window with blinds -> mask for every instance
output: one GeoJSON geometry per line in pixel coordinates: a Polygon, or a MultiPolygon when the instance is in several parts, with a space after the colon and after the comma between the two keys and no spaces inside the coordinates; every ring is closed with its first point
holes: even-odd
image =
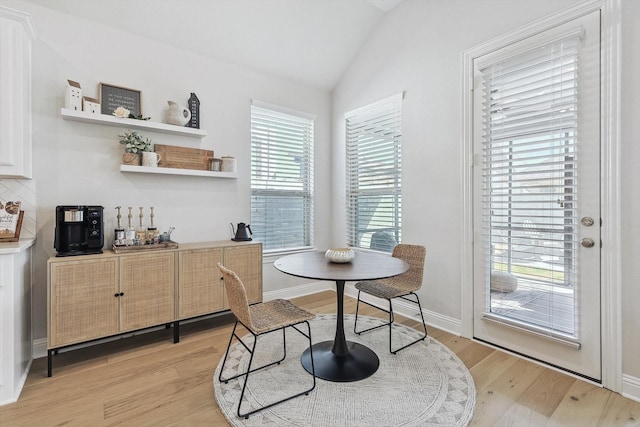
{"type": "Polygon", "coordinates": [[[350,112],[346,114],[346,188],[347,210],[347,244],[352,247],[367,248],[391,253],[394,246],[401,242],[401,166],[402,162],[401,139],[402,93],[350,112]]]}
{"type": "Polygon", "coordinates": [[[576,301],[577,223],[576,206],[580,177],[576,174],[579,151],[578,119],[580,34],[576,31],[540,45],[480,67],[483,96],[483,230],[485,240],[488,244],[486,261],[487,283],[491,283],[489,318],[497,316],[504,322],[536,330],[565,339],[577,336],[576,301]],[[517,293],[512,287],[517,280],[517,293]]]}
{"type": "Polygon", "coordinates": [[[262,242],[264,252],[313,247],[313,152],[315,116],[256,101],[252,101],[251,110],[251,226],[254,239],[262,242]]]}

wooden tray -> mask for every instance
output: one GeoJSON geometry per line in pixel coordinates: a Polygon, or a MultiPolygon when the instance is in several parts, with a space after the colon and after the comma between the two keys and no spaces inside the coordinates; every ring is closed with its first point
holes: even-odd
{"type": "Polygon", "coordinates": [[[131,253],[149,251],[157,250],[176,249],[179,247],[178,243],[173,241],[168,241],[155,244],[149,244],[133,246],[119,246],[113,245],[113,249],[114,253],[118,254],[125,253],[131,253]]]}
{"type": "Polygon", "coordinates": [[[166,145],[155,144],[155,152],[160,154],[161,158],[158,165],[159,167],[185,169],[200,170],[209,170],[210,159],[214,158],[214,152],[211,150],[205,150],[166,145]]]}

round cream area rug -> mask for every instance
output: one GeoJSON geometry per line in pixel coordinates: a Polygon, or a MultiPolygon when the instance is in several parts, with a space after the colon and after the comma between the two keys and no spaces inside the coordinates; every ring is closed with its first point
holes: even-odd
{"type": "MultiPolygon", "coordinates": [[[[214,396],[231,426],[296,426],[303,427],[375,426],[379,427],[404,426],[467,426],[471,420],[475,408],[476,392],[471,374],[457,356],[445,346],[430,337],[393,355],[389,351],[387,326],[358,336],[353,333],[354,315],[346,315],[344,320],[346,340],[363,344],[375,351],[380,360],[379,370],[370,377],[361,381],[347,383],[333,382],[317,379],[317,386],[308,396],[304,395],[252,415],[247,419],[237,417],[237,406],[244,378],[232,380],[225,384],[218,381],[222,360],[218,365],[213,380],[214,396]]],[[[311,387],[312,376],[304,370],[300,361],[301,354],[308,346],[307,339],[289,327],[286,334],[287,358],[282,363],[250,374],[242,410],[245,412],[311,387]]],[[[253,366],[258,367],[282,357],[282,332],[275,332],[259,337],[253,366]]],[[[310,322],[313,344],[335,338],[336,315],[322,314],[310,322]]],[[[234,339],[223,377],[229,377],[246,370],[250,354],[234,339]]],[[[401,325],[394,325],[393,344],[395,348],[421,336],[417,330],[401,325]]],[[[378,324],[381,320],[359,315],[358,330],[378,324]]]]}

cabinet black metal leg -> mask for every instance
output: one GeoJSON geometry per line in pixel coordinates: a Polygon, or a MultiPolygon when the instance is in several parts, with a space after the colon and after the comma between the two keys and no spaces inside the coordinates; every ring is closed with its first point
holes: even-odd
{"type": "Polygon", "coordinates": [[[179,322],[177,321],[173,323],[174,329],[174,336],[173,340],[174,344],[178,343],[179,341],[179,322]]]}
{"type": "Polygon", "coordinates": [[[52,376],[52,358],[54,350],[47,350],[47,376],[50,377],[52,376]]]}

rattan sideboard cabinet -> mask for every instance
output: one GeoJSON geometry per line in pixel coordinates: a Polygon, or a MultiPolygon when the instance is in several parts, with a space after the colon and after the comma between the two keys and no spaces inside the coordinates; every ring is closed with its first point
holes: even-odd
{"type": "Polygon", "coordinates": [[[216,263],[221,262],[236,271],[245,284],[250,302],[262,302],[262,244],[255,242],[223,242],[181,244],[178,249],[158,250],[119,254],[109,250],[102,254],[73,257],[51,257],[47,262],[48,286],[47,294],[48,344],[48,376],[52,375],[52,355],[62,348],[129,332],[162,325],[174,326],[174,342],[179,342],[179,324],[181,320],[217,313],[228,309],[220,272],[216,263]]]}

